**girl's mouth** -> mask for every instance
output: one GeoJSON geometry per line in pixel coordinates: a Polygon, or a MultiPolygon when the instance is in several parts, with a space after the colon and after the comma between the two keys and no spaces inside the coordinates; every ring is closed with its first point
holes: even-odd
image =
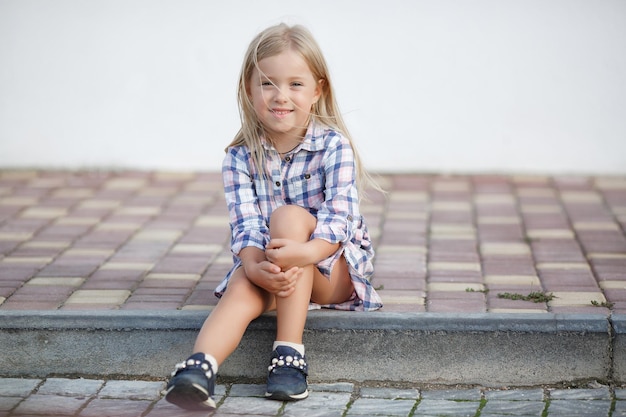
{"type": "Polygon", "coordinates": [[[284,109],[271,109],[271,112],[278,118],[283,118],[292,112],[292,110],[284,109]]]}

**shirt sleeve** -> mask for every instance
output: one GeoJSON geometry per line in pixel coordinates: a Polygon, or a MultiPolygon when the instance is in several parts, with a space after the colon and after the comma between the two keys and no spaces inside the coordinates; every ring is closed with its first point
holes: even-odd
{"type": "Polygon", "coordinates": [[[251,246],[264,250],[269,240],[269,230],[268,225],[260,209],[255,184],[250,171],[249,162],[249,154],[242,146],[228,149],[222,165],[222,173],[225,197],[228,209],[231,234],[231,251],[236,257],[243,248],[251,246]]]}
{"type": "Polygon", "coordinates": [[[325,186],[324,201],[317,211],[317,226],[311,237],[323,239],[332,243],[345,243],[351,239],[354,232],[355,222],[359,217],[359,199],[356,184],[356,170],[353,150],[348,139],[335,132],[331,131],[324,157],[325,186]]]}

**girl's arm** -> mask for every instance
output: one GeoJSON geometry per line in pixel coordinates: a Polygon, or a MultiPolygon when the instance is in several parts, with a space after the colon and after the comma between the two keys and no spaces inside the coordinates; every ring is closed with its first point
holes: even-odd
{"type": "Polygon", "coordinates": [[[225,197],[228,209],[231,232],[231,251],[238,257],[242,249],[251,246],[264,250],[265,246],[269,240],[269,229],[259,206],[257,194],[248,165],[248,155],[246,149],[242,147],[228,148],[222,167],[222,173],[225,197]]]}
{"type": "Polygon", "coordinates": [[[325,175],[324,194],[324,200],[318,209],[316,227],[311,237],[312,242],[319,238],[331,244],[341,244],[351,240],[357,227],[361,220],[359,205],[359,198],[356,180],[356,169],[354,153],[350,144],[349,140],[336,132],[331,132],[327,140],[327,144],[323,162],[323,167],[325,175]]]}
{"type": "Polygon", "coordinates": [[[340,247],[340,243],[331,243],[322,239],[316,238],[304,243],[294,241],[287,239],[272,239],[267,245],[265,254],[267,259],[284,270],[296,266],[302,267],[307,265],[316,264],[322,260],[327,258],[337,251],[340,247]]]}

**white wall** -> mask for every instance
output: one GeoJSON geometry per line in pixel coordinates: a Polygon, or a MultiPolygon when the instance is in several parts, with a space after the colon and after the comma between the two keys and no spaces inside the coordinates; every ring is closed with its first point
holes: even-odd
{"type": "Polygon", "coordinates": [[[369,169],[384,171],[592,173],[626,174],[626,0],[319,0],[315,1],[241,0],[226,2],[189,0],[0,0],[0,167],[187,169],[218,170],[225,147],[237,130],[236,81],[243,54],[251,38],[264,27],[282,21],[305,24],[314,32],[328,59],[340,104],[369,169]]]}

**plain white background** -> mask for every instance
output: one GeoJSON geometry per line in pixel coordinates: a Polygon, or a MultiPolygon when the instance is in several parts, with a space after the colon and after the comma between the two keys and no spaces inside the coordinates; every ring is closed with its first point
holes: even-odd
{"type": "Polygon", "coordinates": [[[106,169],[219,170],[224,149],[238,129],[239,120],[236,102],[236,83],[243,55],[252,37],[267,26],[281,22],[304,24],[314,33],[328,61],[340,105],[368,168],[382,172],[493,172],[626,174],[626,1],[620,0],[319,0],[315,2],[272,0],[239,0],[228,2],[187,0],[0,0],[0,167],[26,167],[80,169],[106,169]]]}

